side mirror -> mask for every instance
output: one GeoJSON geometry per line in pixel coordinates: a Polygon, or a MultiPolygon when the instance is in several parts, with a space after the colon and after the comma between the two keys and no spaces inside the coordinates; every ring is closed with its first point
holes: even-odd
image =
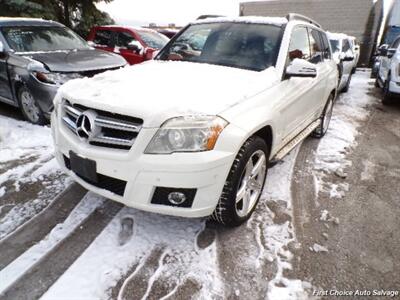
{"type": "Polygon", "coordinates": [[[397,50],[398,49],[392,48],[388,49],[387,50],[386,56],[389,58],[392,58],[393,57],[397,50]]]}
{"type": "Polygon", "coordinates": [[[388,44],[385,44],[381,45],[378,49],[377,54],[380,56],[387,56],[387,51],[389,47],[389,45],[388,44]]]}
{"type": "Polygon", "coordinates": [[[295,77],[308,77],[313,78],[317,76],[317,70],[314,64],[311,63],[303,59],[294,59],[288,66],[286,69],[286,78],[295,77]]]}
{"type": "Polygon", "coordinates": [[[343,59],[342,60],[342,61],[349,62],[353,61],[354,60],[354,56],[352,55],[345,55],[343,59]]]}
{"type": "Polygon", "coordinates": [[[127,49],[130,50],[137,52],[135,53],[140,53],[142,52],[144,48],[143,47],[140,43],[141,42],[139,42],[135,40],[132,41],[128,44],[127,49]]]}

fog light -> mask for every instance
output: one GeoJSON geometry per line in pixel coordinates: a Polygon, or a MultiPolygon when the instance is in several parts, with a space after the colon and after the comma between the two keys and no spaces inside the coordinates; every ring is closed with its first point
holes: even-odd
{"type": "Polygon", "coordinates": [[[171,192],[170,194],[169,192],[168,198],[169,202],[175,205],[179,205],[185,202],[186,201],[186,197],[184,193],[180,192],[171,192]]]}

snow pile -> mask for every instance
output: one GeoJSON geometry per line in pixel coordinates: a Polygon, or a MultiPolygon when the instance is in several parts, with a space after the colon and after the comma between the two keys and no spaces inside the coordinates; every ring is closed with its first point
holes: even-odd
{"type": "Polygon", "coordinates": [[[325,181],[327,174],[334,174],[341,179],[345,179],[347,176],[345,170],[352,165],[351,161],[346,157],[356,145],[356,138],[359,133],[359,129],[360,123],[366,119],[369,113],[367,108],[374,101],[374,97],[366,94],[366,82],[370,81],[368,72],[359,71],[353,76],[350,88],[348,93],[339,95],[335,105],[333,115],[328,132],[319,144],[316,154],[314,169],[315,169],[315,179],[317,191],[317,197],[320,191],[330,194],[330,198],[342,198],[349,187],[347,183],[343,183],[333,184],[325,181]]]}

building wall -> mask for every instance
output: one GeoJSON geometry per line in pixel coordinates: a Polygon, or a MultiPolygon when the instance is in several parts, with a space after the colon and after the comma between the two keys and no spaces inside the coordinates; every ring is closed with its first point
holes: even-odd
{"type": "Polygon", "coordinates": [[[369,64],[371,55],[376,46],[377,35],[379,34],[379,27],[382,19],[383,7],[383,1],[379,0],[375,3],[371,0],[271,0],[267,1],[248,2],[240,4],[240,15],[249,16],[255,15],[262,16],[285,16],[289,13],[297,13],[302,14],[311,18],[322,25],[323,29],[328,31],[345,33],[356,37],[360,43],[361,47],[360,65],[365,66],[369,64]]]}

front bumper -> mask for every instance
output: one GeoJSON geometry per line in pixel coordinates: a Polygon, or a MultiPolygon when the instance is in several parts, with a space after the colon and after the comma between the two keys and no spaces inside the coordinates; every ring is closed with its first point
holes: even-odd
{"type": "MultiPolygon", "coordinates": [[[[62,124],[58,124],[54,113],[52,119],[52,126],[56,149],[56,157],[59,163],[70,176],[85,188],[110,199],[120,202],[128,206],[147,211],[170,215],[186,217],[202,217],[211,215],[217,204],[230,169],[236,155],[238,145],[222,143],[218,142],[215,150],[211,151],[194,153],[176,153],[169,155],[153,155],[143,154],[145,148],[158,129],[142,128],[133,146],[129,151],[92,146],[82,141],[62,124]],[[69,159],[70,151],[72,151],[81,157],[96,161],[96,173],[115,179],[126,182],[126,186],[121,195],[112,192],[108,189],[101,188],[79,177],[66,166],[65,158],[69,159]],[[195,189],[196,193],[190,207],[181,207],[152,203],[156,189],[160,188],[195,189]]],[[[223,133],[227,137],[242,135],[241,130],[233,126],[228,126],[223,133]]]]}
{"type": "Polygon", "coordinates": [[[29,90],[39,106],[42,111],[46,117],[50,118],[50,114],[54,108],[53,104],[53,100],[56,94],[59,87],[55,85],[47,84],[40,82],[31,76],[30,76],[26,83],[29,90]]]}

